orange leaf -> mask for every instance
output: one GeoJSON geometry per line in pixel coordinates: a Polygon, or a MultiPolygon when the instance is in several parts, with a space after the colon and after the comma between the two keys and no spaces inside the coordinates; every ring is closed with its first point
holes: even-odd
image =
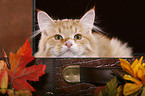
{"type": "Polygon", "coordinates": [[[21,78],[34,81],[38,81],[39,80],[39,76],[43,75],[44,74],[46,73],[44,72],[46,67],[45,65],[40,64],[38,65],[34,65],[30,67],[26,68],[25,68],[22,70],[17,72],[15,76],[15,79],[19,78],[23,79],[21,78]]]}
{"type": "Polygon", "coordinates": [[[27,67],[25,66],[35,58],[31,56],[32,54],[32,48],[31,50],[28,40],[28,38],[25,43],[17,52],[17,54],[11,53],[10,52],[9,62],[10,60],[11,69],[7,69],[9,76],[9,78],[13,88],[17,90],[31,89],[29,90],[34,91],[36,90],[26,81],[28,80],[37,81],[39,80],[39,76],[41,76],[46,73],[44,71],[46,67],[46,65],[41,65],[43,64],[38,65],[34,65],[30,67],[27,67]]]}
{"type": "Polygon", "coordinates": [[[14,82],[13,83],[13,87],[17,90],[21,89],[22,90],[27,89],[31,89],[31,91],[35,91],[35,90],[28,82],[27,84],[27,80],[35,81],[39,81],[39,76],[43,75],[44,74],[45,66],[46,65],[38,64],[40,65],[35,66],[37,65],[34,65],[30,67],[24,69],[16,73],[14,78],[15,78],[14,82]]]}
{"type": "Polygon", "coordinates": [[[117,88],[117,92],[116,96],[122,96],[123,92],[122,94],[123,90],[123,85],[121,85],[117,88]]]}
{"type": "Polygon", "coordinates": [[[17,52],[17,54],[22,55],[31,56],[32,54],[32,48],[31,50],[30,45],[28,40],[27,38],[24,44],[17,52]]]}
{"type": "Polygon", "coordinates": [[[144,74],[141,78],[142,83],[145,85],[145,76],[144,74]]]}
{"type": "Polygon", "coordinates": [[[31,62],[34,58],[35,57],[22,55],[11,53],[10,52],[9,60],[11,67],[11,71],[15,72],[20,70],[24,68],[25,68],[26,65],[31,62]]]}

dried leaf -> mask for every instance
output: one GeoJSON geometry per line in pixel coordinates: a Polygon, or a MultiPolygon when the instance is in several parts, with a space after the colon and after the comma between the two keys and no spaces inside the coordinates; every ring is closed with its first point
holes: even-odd
{"type": "Polygon", "coordinates": [[[27,67],[25,66],[35,58],[31,56],[32,54],[32,48],[31,50],[28,40],[28,38],[25,43],[17,52],[17,54],[11,53],[10,52],[9,62],[10,60],[11,69],[7,69],[9,75],[9,79],[13,88],[17,90],[31,89],[29,90],[34,91],[36,90],[27,82],[27,80],[38,81],[40,76],[41,76],[46,73],[44,71],[46,67],[46,65],[41,65],[43,64],[38,65],[34,65],[30,67],[27,67]]]}

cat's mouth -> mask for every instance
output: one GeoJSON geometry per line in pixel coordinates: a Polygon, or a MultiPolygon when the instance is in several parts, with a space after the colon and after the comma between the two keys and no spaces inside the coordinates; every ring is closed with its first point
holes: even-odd
{"type": "Polygon", "coordinates": [[[66,52],[71,52],[70,48],[68,48],[66,52]]]}
{"type": "Polygon", "coordinates": [[[69,57],[76,56],[78,55],[76,54],[75,53],[75,52],[69,48],[67,49],[63,52],[61,56],[69,57]]]}

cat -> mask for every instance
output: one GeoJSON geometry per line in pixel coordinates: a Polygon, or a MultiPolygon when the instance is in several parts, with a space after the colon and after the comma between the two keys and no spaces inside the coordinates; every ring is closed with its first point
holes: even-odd
{"type": "Polygon", "coordinates": [[[96,28],[94,29],[100,30],[98,27],[94,26],[95,13],[95,9],[94,8],[85,13],[81,19],[73,19],[53,20],[46,12],[42,11],[38,11],[37,20],[38,18],[38,24],[41,32],[41,36],[38,47],[38,52],[36,52],[35,57],[132,57],[132,48],[127,46],[129,45],[127,43],[123,43],[119,40],[116,38],[110,38],[106,36],[101,33],[97,32],[92,32],[92,29],[96,28]]]}

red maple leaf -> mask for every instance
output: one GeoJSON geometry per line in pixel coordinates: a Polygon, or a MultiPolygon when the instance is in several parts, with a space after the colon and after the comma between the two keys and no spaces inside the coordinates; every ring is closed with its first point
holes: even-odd
{"type": "Polygon", "coordinates": [[[29,45],[28,39],[27,39],[23,46],[18,50],[16,54],[12,53],[10,53],[9,59],[11,67],[11,69],[7,69],[9,75],[9,79],[11,83],[13,89],[14,88],[15,90],[19,90],[30,89],[31,91],[35,91],[35,89],[26,81],[28,80],[35,81],[39,81],[39,77],[43,75],[44,74],[46,73],[44,72],[46,67],[46,65],[38,64],[40,65],[35,65],[28,67],[26,67],[27,64],[31,62],[34,58],[32,55],[32,49],[30,47],[30,43],[29,45]]]}

